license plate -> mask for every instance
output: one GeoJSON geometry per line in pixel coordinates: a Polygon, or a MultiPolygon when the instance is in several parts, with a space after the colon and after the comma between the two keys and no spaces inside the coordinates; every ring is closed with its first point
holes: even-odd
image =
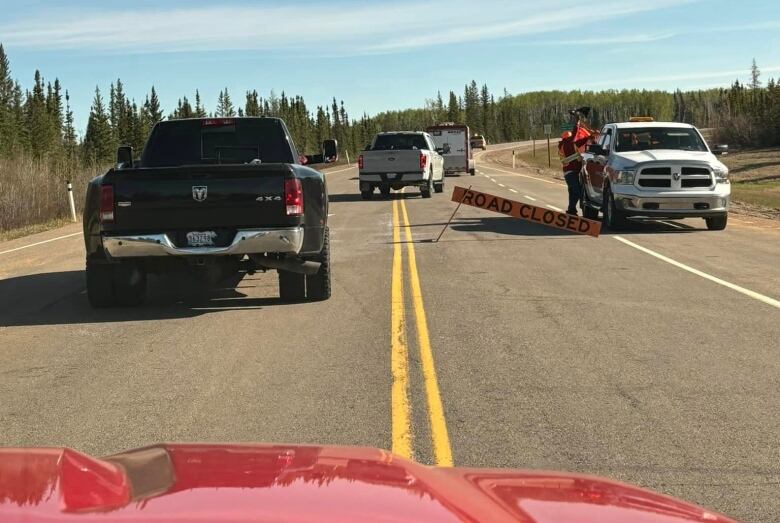
{"type": "Polygon", "coordinates": [[[190,232],[186,234],[188,245],[194,247],[209,246],[213,246],[217,233],[213,231],[207,231],[203,232],[190,232]]]}
{"type": "Polygon", "coordinates": [[[387,173],[386,175],[388,179],[396,179],[398,176],[398,174],[396,173],[387,173]]]}

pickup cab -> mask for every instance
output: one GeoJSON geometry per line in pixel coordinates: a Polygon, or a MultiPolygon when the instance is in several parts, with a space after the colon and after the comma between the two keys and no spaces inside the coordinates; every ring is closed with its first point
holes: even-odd
{"type": "Polygon", "coordinates": [[[430,134],[423,132],[384,132],[376,135],[371,144],[358,156],[359,178],[359,187],[363,200],[371,199],[374,189],[379,188],[381,195],[388,198],[391,190],[397,190],[408,186],[419,187],[422,198],[430,198],[432,190],[440,194],[444,189],[444,159],[436,149],[430,134]]]}
{"type": "Polygon", "coordinates": [[[716,158],[716,154],[723,154],[728,146],[720,146],[712,151],[697,129],[689,124],[666,122],[655,122],[648,118],[641,118],[636,121],[608,124],[601,130],[598,142],[589,146],[584,158],[581,180],[583,187],[581,205],[586,218],[597,218],[600,210],[603,214],[603,221],[609,229],[618,230],[629,227],[628,217],[656,218],[660,219],[703,218],[709,230],[723,230],[727,224],[731,190],[727,167],[716,158]]]}
{"type": "Polygon", "coordinates": [[[139,305],[145,297],[147,273],[185,272],[223,277],[242,272],[278,270],[280,296],[287,301],[329,299],[331,282],[327,187],[323,174],[301,163],[322,163],[322,157],[299,157],[284,121],[276,118],[206,118],[165,121],[154,126],[139,160],[134,160],[131,147],[119,147],[116,167],[90,181],[87,191],[83,225],[86,250],[86,275],[88,300],[95,307],[139,305]]]}

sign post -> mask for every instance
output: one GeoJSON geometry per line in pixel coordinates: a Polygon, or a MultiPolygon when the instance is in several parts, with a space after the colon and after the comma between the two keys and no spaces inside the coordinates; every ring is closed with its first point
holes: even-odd
{"type": "Polygon", "coordinates": [[[544,127],[544,132],[546,136],[547,141],[548,161],[548,167],[551,167],[551,159],[550,142],[550,138],[552,130],[552,125],[550,124],[545,124],[544,127]]]}

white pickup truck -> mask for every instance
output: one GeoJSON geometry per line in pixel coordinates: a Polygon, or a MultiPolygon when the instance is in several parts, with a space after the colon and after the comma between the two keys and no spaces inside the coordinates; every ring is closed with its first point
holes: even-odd
{"type": "Polygon", "coordinates": [[[586,218],[597,218],[600,210],[603,214],[603,222],[610,229],[617,230],[627,228],[629,217],[669,219],[697,217],[704,219],[709,230],[724,230],[727,224],[731,190],[727,167],[714,156],[725,153],[727,146],[718,146],[713,152],[695,127],[688,124],[668,122],[655,122],[648,118],[636,118],[629,122],[607,124],[601,131],[598,143],[591,145],[583,156],[584,161],[581,176],[583,187],[581,206],[586,218]]]}
{"type": "Polygon", "coordinates": [[[430,198],[432,190],[440,194],[444,189],[444,160],[427,132],[386,132],[377,134],[371,144],[358,157],[359,177],[359,186],[362,198],[366,200],[370,199],[375,188],[379,188],[381,194],[385,197],[389,196],[391,189],[398,190],[407,186],[419,187],[422,198],[430,198]]]}

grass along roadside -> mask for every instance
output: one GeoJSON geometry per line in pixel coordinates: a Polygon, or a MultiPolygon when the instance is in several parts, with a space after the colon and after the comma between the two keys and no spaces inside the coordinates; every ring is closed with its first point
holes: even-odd
{"type": "Polygon", "coordinates": [[[47,162],[21,156],[14,158],[0,158],[0,238],[7,239],[15,238],[56,227],[69,222],[70,212],[67,195],[66,181],[70,178],[73,188],[73,193],[77,214],[82,212],[86,189],[89,180],[103,170],[87,169],[80,169],[68,174],[52,166],[47,162]]]}
{"type": "MultiPolygon", "coordinates": [[[[0,242],[4,242],[24,237],[73,224],[70,218],[57,218],[43,222],[29,225],[11,229],[10,230],[0,231],[0,242]]],[[[81,216],[79,214],[76,219],[81,220],[81,216]]]]}

